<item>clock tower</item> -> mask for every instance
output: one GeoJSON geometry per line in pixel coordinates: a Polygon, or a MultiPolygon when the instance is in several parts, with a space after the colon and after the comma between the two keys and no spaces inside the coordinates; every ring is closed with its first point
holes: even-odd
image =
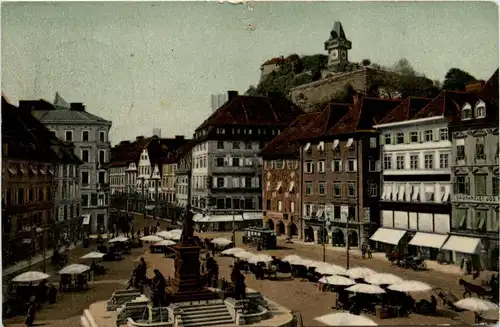
{"type": "Polygon", "coordinates": [[[325,48],[328,52],[328,62],[327,67],[329,71],[337,72],[341,72],[345,71],[346,66],[348,63],[348,52],[351,48],[351,42],[346,38],[345,33],[340,22],[335,22],[329,38],[325,43],[325,48]]]}

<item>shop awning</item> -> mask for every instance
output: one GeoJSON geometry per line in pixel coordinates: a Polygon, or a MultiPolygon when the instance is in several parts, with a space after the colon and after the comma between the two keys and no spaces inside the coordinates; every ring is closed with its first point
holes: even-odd
{"type": "Polygon", "coordinates": [[[193,217],[193,221],[196,222],[202,219],[200,218],[203,218],[203,214],[201,213],[195,213],[193,217]]]}
{"type": "Polygon", "coordinates": [[[405,235],[406,231],[404,230],[399,230],[387,228],[379,228],[370,238],[370,240],[389,244],[397,245],[404,235],[405,235]]]}
{"type": "Polygon", "coordinates": [[[203,217],[196,222],[201,223],[207,223],[228,222],[233,222],[231,221],[239,222],[243,221],[243,219],[242,215],[208,215],[203,217]]]}
{"type": "Polygon", "coordinates": [[[420,232],[417,232],[414,237],[413,237],[409,243],[409,245],[427,247],[440,249],[443,245],[448,237],[448,235],[436,234],[420,232]]]}
{"type": "Polygon", "coordinates": [[[144,207],[146,208],[144,209],[149,210],[153,210],[155,207],[155,205],[148,205],[144,207]]]}
{"type": "Polygon", "coordinates": [[[263,218],[263,213],[261,212],[244,212],[243,215],[243,220],[262,220],[263,218]]]}
{"type": "Polygon", "coordinates": [[[86,214],[84,215],[83,216],[83,220],[82,225],[86,225],[90,224],[90,216],[91,218],[90,214],[86,214]]]}
{"type": "Polygon", "coordinates": [[[449,238],[443,246],[441,250],[446,250],[470,254],[474,254],[478,253],[480,240],[479,238],[468,237],[464,236],[457,236],[453,235],[449,237],[449,238]]]}

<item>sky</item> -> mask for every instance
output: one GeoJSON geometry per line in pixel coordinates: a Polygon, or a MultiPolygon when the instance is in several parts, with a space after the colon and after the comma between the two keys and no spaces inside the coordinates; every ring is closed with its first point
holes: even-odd
{"type": "Polygon", "coordinates": [[[451,67],[463,69],[479,79],[488,79],[498,66],[498,6],[492,2],[254,2],[238,5],[214,2],[55,2],[3,3],[1,9],[1,89],[11,103],[16,104],[20,100],[43,98],[52,102],[57,91],[67,102],[84,102],[89,112],[113,121],[110,137],[113,144],[132,139],[139,135],[150,136],[153,128],[161,128],[163,138],[178,135],[192,136],[194,131],[211,113],[210,94],[236,90],[243,94],[249,86],[258,84],[261,63],[279,55],[326,53],[323,46],[335,21],[341,21],[347,37],[353,44],[348,58],[355,62],[368,57],[372,62],[388,66],[405,57],[417,71],[432,79],[442,80],[451,67]]]}

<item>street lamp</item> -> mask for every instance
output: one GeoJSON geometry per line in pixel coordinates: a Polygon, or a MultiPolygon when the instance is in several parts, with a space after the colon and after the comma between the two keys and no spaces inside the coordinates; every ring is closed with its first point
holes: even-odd
{"type": "Polygon", "coordinates": [[[323,262],[326,262],[326,245],[328,238],[327,227],[329,227],[331,222],[330,219],[326,213],[323,215],[325,215],[323,221],[323,233],[322,238],[323,238],[322,242],[323,248],[323,262]],[[326,233],[326,237],[325,236],[326,233]],[[326,238],[326,240],[324,239],[326,238]]]}
{"type": "Polygon", "coordinates": [[[43,271],[45,274],[46,270],[46,255],[45,251],[44,240],[43,235],[44,229],[40,227],[37,227],[35,231],[40,237],[40,242],[42,247],[43,265],[43,271]]]}
{"type": "Polygon", "coordinates": [[[346,248],[346,269],[349,269],[349,263],[350,259],[349,254],[350,256],[349,249],[349,223],[348,212],[344,210],[342,210],[341,215],[343,219],[345,219],[346,224],[345,226],[346,230],[345,234],[346,248]]]}

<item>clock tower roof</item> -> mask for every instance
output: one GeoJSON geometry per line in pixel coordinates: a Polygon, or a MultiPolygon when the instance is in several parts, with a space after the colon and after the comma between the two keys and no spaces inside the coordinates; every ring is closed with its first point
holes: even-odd
{"type": "Polygon", "coordinates": [[[340,48],[342,47],[347,49],[351,49],[351,42],[347,39],[341,23],[340,21],[336,21],[332,30],[331,30],[329,39],[325,42],[325,50],[327,50],[335,48],[340,48]]]}

